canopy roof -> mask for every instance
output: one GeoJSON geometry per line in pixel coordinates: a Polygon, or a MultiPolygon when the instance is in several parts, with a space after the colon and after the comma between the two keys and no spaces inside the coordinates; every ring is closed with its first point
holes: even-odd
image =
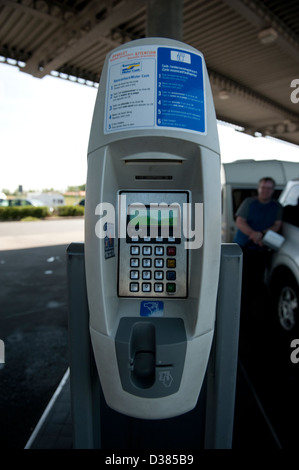
{"type": "MultiPolygon", "coordinates": [[[[253,135],[270,135],[299,145],[299,2],[295,0],[183,0],[183,41],[203,52],[207,64],[218,119],[240,126],[243,131],[253,135]]],[[[22,71],[40,78],[50,74],[92,85],[98,83],[106,54],[112,49],[126,42],[146,36],[147,0],[0,0],[0,60],[18,66],[22,71]]]]}

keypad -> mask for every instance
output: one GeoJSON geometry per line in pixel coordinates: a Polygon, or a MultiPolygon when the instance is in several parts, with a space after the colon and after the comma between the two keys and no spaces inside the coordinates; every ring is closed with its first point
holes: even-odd
{"type": "Polygon", "coordinates": [[[188,298],[188,263],[189,251],[186,246],[186,240],[183,228],[183,215],[184,204],[189,202],[189,191],[170,191],[120,191],[119,205],[119,223],[118,256],[114,258],[118,261],[118,296],[153,300],[157,298],[188,298]]]}
{"type": "Polygon", "coordinates": [[[159,245],[139,245],[129,245],[130,253],[130,284],[129,288],[130,292],[134,293],[138,292],[143,293],[163,293],[167,295],[174,294],[176,293],[176,285],[177,275],[176,271],[177,263],[176,257],[177,253],[177,246],[159,245]]]}

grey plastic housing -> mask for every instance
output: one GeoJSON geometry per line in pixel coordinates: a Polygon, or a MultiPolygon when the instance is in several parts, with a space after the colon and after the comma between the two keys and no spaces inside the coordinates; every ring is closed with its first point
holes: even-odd
{"type": "Polygon", "coordinates": [[[115,410],[137,418],[160,419],[179,415],[193,409],[196,404],[204,378],[213,338],[220,262],[221,232],[221,200],[219,144],[215,111],[207,71],[203,61],[206,110],[206,133],[201,133],[175,128],[135,128],[105,133],[105,101],[109,61],[113,54],[121,54],[124,49],[143,47],[161,46],[177,48],[197,54],[197,50],[183,43],[163,38],[148,38],[127,43],[108,54],[103,69],[94,111],[89,142],[85,213],[85,261],[88,301],[90,313],[90,333],[98,371],[106,403],[115,410]],[[156,348],[152,355],[139,355],[136,362],[140,381],[130,376],[132,364],[129,351],[132,346],[131,336],[136,323],[143,323],[141,303],[148,298],[118,296],[119,237],[119,194],[124,191],[155,193],[160,192],[161,196],[177,192],[188,192],[191,209],[190,216],[191,224],[194,229],[196,203],[203,204],[202,233],[202,244],[197,249],[188,249],[187,296],[183,298],[163,298],[162,318],[145,318],[155,329],[149,329],[150,343],[147,347],[156,348]],[[169,361],[180,376],[178,390],[165,396],[165,387],[155,391],[158,370],[157,359],[162,347],[173,351],[173,357],[169,353],[169,361]],[[112,256],[105,256],[105,240],[97,236],[96,228],[102,217],[98,209],[100,203],[107,203],[115,208],[114,230],[115,234],[112,256]],[[170,335],[164,344],[159,338],[166,338],[168,321],[171,329],[176,325],[181,340],[177,343],[170,335]],[[150,368],[148,376],[143,383],[142,368],[150,368]],[[119,352],[119,348],[126,351],[124,356],[119,352]]]}
{"type": "Polygon", "coordinates": [[[178,391],[180,385],[185,359],[187,340],[183,320],[178,318],[171,318],[167,319],[161,318],[142,319],[130,318],[121,318],[115,339],[117,358],[121,381],[124,390],[136,396],[151,398],[157,398],[170,395],[178,391]],[[143,354],[146,365],[142,364],[145,374],[136,374],[136,359],[143,354]],[[147,366],[146,356],[153,360],[153,365],[147,366]],[[148,366],[151,370],[147,370],[148,366]]]}

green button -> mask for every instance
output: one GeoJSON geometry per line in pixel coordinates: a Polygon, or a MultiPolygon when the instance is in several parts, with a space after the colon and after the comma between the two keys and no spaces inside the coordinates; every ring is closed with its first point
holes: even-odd
{"type": "Polygon", "coordinates": [[[174,293],[176,291],[176,287],[175,283],[167,283],[166,286],[166,291],[169,293],[174,293]]]}

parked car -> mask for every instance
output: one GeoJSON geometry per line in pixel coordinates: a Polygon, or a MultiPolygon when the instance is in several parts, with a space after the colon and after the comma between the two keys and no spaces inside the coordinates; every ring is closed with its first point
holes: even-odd
{"type": "Polygon", "coordinates": [[[83,199],[81,200],[74,205],[77,205],[85,206],[85,199],[83,199]]]}
{"type": "Polygon", "coordinates": [[[280,325],[284,331],[290,331],[299,330],[299,204],[299,178],[288,182],[285,188],[279,198],[280,203],[284,206],[284,219],[282,231],[282,235],[285,237],[285,241],[279,250],[273,254],[270,269],[267,278],[275,313],[280,325]],[[289,212],[295,212],[295,217],[289,219],[289,212]]]}
{"type": "Polygon", "coordinates": [[[42,206],[46,205],[44,204],[40,201],[33,199],[13,198],[15,199],[0,199],[0,205],[1,207],[20,206],[42,206]]]}

